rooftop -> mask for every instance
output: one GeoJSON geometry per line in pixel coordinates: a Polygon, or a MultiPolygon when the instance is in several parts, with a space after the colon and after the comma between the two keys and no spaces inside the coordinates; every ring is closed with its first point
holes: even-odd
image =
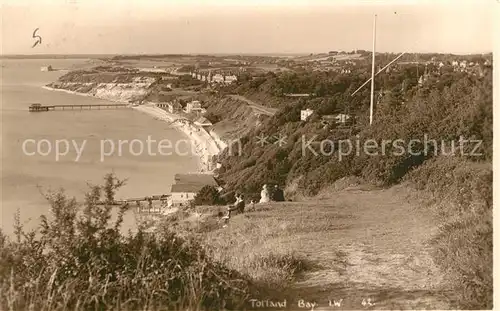
{"type": "Polygon", "coordinates": [[[218,185],[213,176],[214,175],[208,174],[175,174],[174,178],[177,185],[186,185],[184,184],[199,185],[203,186],[206,185],[211,185],[217,187],[218,185]]]}
{"type": "Polygon", "coordinates": [[[175,184],[171,186],[171,193],[176,193],[181,192],[186,193],[196,193],[200,191],[204,186],[205,185],[197,184],[175,184]]]}

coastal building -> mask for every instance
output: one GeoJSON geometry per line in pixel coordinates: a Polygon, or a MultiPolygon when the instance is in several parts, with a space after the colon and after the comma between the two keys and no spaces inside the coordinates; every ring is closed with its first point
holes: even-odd
{"type": "Polygon", "coordinates": [[[349,115],[340,113],[335,116],[335,120],[337,124],[344,124],[348,122],[351,118],[349,115]]]}
{"type": "Polygon", "coordinates": [[[196,101],[192,101],[186,104],[185,111],[187,113],[197,112],[201,112],[202,110],[201,104],[200,101],[194,100],[196,101]]]}
{"type": "Polygon", "coordinates": [[[171,102],[167,103],[167,111],[173,114],[178,113],[182,111],[182,107],[180,103],[176,101],[171,102]]]}
{"type": "Polygon", "coordinates": [[[301,121],[306,121],[309,117],[310,116],[312,115],[314,111],[310,109],[304,109],[306,110],[301,110],[301,121]]]}
{"type": "Polygon", "coordinates": [[[174,177],[174,183],[171,187],[171,195],[170,200],[168,203],[169,206],[184,206],[190,203],[189,201],[193,200],[198,192],[205,186],[214,186],[220,190],[219,186],[213,175],[209,174],[176,174],[174,177]]]}
{"type": "Polygon", "coordinates": [[[168,205],[173,207],[180,206],[184,206],[188,204],[190,200],[193,200],[198,192],[204,187],[199,185],[183,184],[175,184],[171,186],[171,194],[170,201],[168,205]]]}
{"type": "Polygon", "coordinates": [[[237,81],[237,77],[234,75],[228,75],[224,77],[224,81],[226,84],[230,84],[236,81],[237,81]]]}
{"type": "Polygon", "coordinates": [[[215,74],[212,79],[212,82],[217,83],[223,83],[224,81],[224,76],[221,74],[215,74]]]}
{"type": "Polygon", "coordinates": [[[166,110],[168,109],[169,105],[169,103],[165,103],[161,102],[163,103],[156,103],[156,107],[166,110]]]}

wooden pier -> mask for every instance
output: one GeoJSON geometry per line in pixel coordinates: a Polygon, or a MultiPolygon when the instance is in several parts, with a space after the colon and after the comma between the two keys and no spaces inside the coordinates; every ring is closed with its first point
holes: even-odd
{"type": "MultiPolygon", "coordinates": [[[[139,213],[149,213],[147,214],[156,213],[161,213],[163,209],[159,206],[153,206],[153,201],[160,201],[160,205],[166,203],[171,196],[172,195],[168,195],[165,194],[161,195],[154,195],[146,197],[130,198],[125,199],[121,200],[115,200],[111,205],[130,205],[135,203],[136,207],[136,212],[139,213]],[[146,202],[147,204],[146,206],[142,205],[141,202],[146,202]]],[[[102,201],[97,203],[99,205],[106,205],[106,202],[102,201]]]]}
{"type": "Polygon", "coordinates": [[[40,104],[32,104],[28,107],[30,112],[39,112],[61,110],[89,110],[113,109],[124,108],[129,107],[129,104],[102,104],[68,105],[53,105],[43,106],[40,104]]]}

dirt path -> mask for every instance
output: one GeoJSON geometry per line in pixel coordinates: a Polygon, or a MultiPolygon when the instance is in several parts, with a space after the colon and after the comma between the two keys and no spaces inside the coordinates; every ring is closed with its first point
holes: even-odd
{"type": "MultiPolygon", "coordinates": [[[[444,289],[442,285],[443,276],[431,259],[427,243],[436,231],[437,227],[429,216],[399,197],[398,189],[370,191],[346,191],[336,194],[334,198],[308,202],[307,205],[332,211],[330,215],[338,229],[319,234],[317,232],[307,233],[294,237],[293,247],[300,245],[300,252],[313,262],[319,265],[318,269],[304,274],[295,284],[290,303],[293,309],[325,310],[344,309],[421,309],[450,309],[452,293],[444,289]],[[299,308],[299,300],[304,300],[304,308],[299,308]],[[336,301],[340,306],[331,306],[336,301]],[[306,301],[310,302],[309,308],[305,305],[306,301]]],[[[291,205],[305,204],[298,202],[291,205]]],[[[305,212],[304,217],[308,218],[305,212]]]]}
{"type": "Polygon", "coordinates": [[[234,99],[235,99],[246,102],[248,105],[258,112],[270,116],[274,115],[277,111],[277,109],[266,107],[262,105],[250,100],[243,96],[239,95],[227,95],[229,96],[234,99]]]}
{"type": "MultiPolygon", "coordinates": [[[[452,309],[455,305],[454,293],[447,288],[443,273],[432,260],[429,242],[437,232],[437,222],[426,208],[409,202],[405,196],[408,190],[400,185],[389,189],[381,190],[353,188],[329,193],[325,196],[297,202],[278,202],[257,204],[254,210],[233,217],[228,228],[214,230],[204,236],[205,242],[220,249],[221,260],[236,269],[268,284],[274,280],[276,270],[264,266],[258,258],[288,258],[285,262],[293,266],[297,263],[289,258],[295,258],[309,267],[294,279],[290,285],[264,287],[261,292],[254,295],[261,301],[285,302],[288,310],[397,310],[452,309]]],[[[250,306],[249,310],[272,310],[250,306]]]]}

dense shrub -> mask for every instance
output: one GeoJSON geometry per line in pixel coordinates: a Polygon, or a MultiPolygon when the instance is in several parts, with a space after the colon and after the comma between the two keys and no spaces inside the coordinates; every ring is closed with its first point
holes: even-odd
{"type": "Polygon", "coordinates": [[[108,174],[104,186],[93,186],[87,194],[83,206],[59,192],[48,194],[47,198],[51,204],[51,217],[44,217],[39,232],[24,232],[18,221],[16,227],[16,238],[12,240],[0,234],[0,305],[3,310],[116,310],[203,309],[216,310],[231,305],[236,308],[246,298],[248,283],[242,276],[212,261],[194,240],[179,237],[166,228],[156,234],[147,234],[142,229],[125,237],[121,235],[119,229],[126,207],[121,208],[116,222],[110,222],[114,193],[122,183],[113,176],[108,174]]]}
{"type": "MultiPolygon", "coordinates": [[[[323,74],[306,72],[260,77],[248,85],[240,85],[238,89],[247,95],[273,99],[271,104],[282,109],[259,128],[258,132],[249,132],[241,157],[223,157],[221,176],[230,190],[237,189],[255,196],[263,183],[285,183],[293,189],[293,194],[315,195],[323,188],[344,177],[356,176],[373,183],[389,186],[406,180],[415,185],[419,193],[425,193],[425,202],[434,208],[430,211],[442,224],[439,233],[433,241],[435,261],[449,274],[451,287],[459,294],[459,307],[470,309],[492,309],[492,191],[493,121],[492,76],[491,67],[484,67],[481,74],[442,70],[430,76],[428,82],[418,85],[417,67],[409,65],[391,73],[379,75],[375,83],[378,95],[373,125],[368,126],[369,88],[362,89],[355,97],[350,95],[365,79],[362,72],[340,77],[333,73],[323,74]],[[362,146],[360,152],[341,157],[335,152],[327,156],[303,152],[303,134],[309,138],[317,135],[315,140],[332,139],[338,151],[340,140],[349,139],[353,146],[358,140],[362,146]],[[345,111],[359,120],[346,131],[335,127],[321,124],[321,116],[345,111]],[[285,93],[303,93],[316,92],[316,98],[285,103],[275,99],[285,93]],[[287,136],[287,143],[283,146],[270,143],[261,147],[253,138],[259,135],[268,137],[287,136]],[[378,154],[373,155],[363,152],[363,143],[369,140],[378,142],[378,154]],[[299,121],[300,109],[315,109],[314,114],[305,122],[299,121]],[[398,153],[398,148],[391,144],[398,140],[403,141],[403,153],[398,153]],[[385,139],[391,142],[382,155],[381,148],[385,139]],[[419,139],[419,143],[409,144],[414,139],[419,139]],[[462,145],[463,139],[470,140],[462,145]]],[[[318,143],[313,147],[318,151],[318,143]]]]}
{"type": "MultiPolygon", "coordinates": [[[[308,175],[302,182],[304,192],[313,195],[322,187],[340,178],[352,175],[361,177],[372,182],[388,185],[398,183],[411,171],[435,157],[452,153],[457,157],[476,162],[492,160],[492,71],[487,69],[482,77],[459,72],[433,76],[441,83],[429,82],[421,86],[413,86],[408,81],[417,81],[416,71],[409,68],[379,77],[377,88],[381,89],[373,126],[361,126],[369,104],[367,90],[362,90],[355,96],[350,95],[358,82],[358,78],[351,76],[337,76],[331,73],[322,75],[315,73],[287,74],[262,77],[266,82],[289,91],[303,92],[317,79],[331,81],[331,87],[337,86],[337,92],[318,97],[287,104],[256,131],[249,132],[243,139],[243,153],[241,157],[222,157],[223,170],[221,176],[231,189],[241,188],[245,184],[259,185],[272,182],[282,184],[299,176],[308,175]],[[347,131],[333,126],[324,126],[321,122],[321,115],[346,112],[362,120],[347,131]],[[303,144],[316,135],[315,142],[328,139],[336,143],[331,155],[313,155],[309,151],[304,155],[303,144]],[[358,140],[361,145],[358,155],[354,150],[350,155],[339,158],[340,141],[349,139],[353,147],[358,140]],[[363,144],[370,139],[379,145],[377,156],[363,152],[363,144]],[[305,122],[299,120],[300,109],[312,108],[316,112],[305,122]],[[400,155],[393,143],[398,140],[403,141],[404,152],[400,155]],[[261,135],[268,137],[268,144],[261,146],[255,140],[261,135]],[[462,148],[459,144],[461,138],[481,142],[476,149],[476,143],[469,142],[462,148]],[[277,145],[277,137],[285,137],[285,145],[277,145]],[[385,140],[391,141],[382,154],[381,147],[385,140]],[[412,139],[419,139],[421,143],[415,143],[409,147],[412,139]],[[471,157],[472,150],[480,155],[471,157]],[[336,169],[329,166],[341,166],[336,169]],[[453,77],[448,79],[444,75],[453,77]]],[[[319,146],[315,145],[314,149],[318,150],[319,146]]]]}
{"type": "Polygon", "coordinates": [[[214,186],[206,185],[195,195],[194,202],[195,205],[214,205],[225,204],[224,200],[221,197],[219,192],[214,186]]]}
{"type": "Polygon", "coordinates": [[[433,207],[436,215],[441,218],[442,225],[439,229],[439,233],[432,239],[434,260],[446,271],[451,285],[458,294],[460,307],[464,309],[492,309],[493,271],[493,234],[492,219],[493,174],[491,164],[485,163],[476,163],[451,157],[444,157],[432,160],[410,173],[406,178],[421,192],[429,194],[425,201],[433,207]]]}

